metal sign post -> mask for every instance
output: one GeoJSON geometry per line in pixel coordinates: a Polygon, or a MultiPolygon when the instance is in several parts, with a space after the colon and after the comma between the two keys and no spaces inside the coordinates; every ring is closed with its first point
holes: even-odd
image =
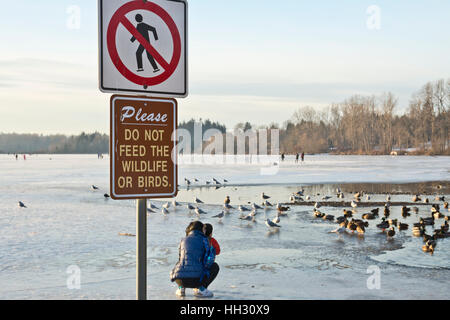
{"type": "Polygon", "coordinates": [[[147,199],[137,199],[136,202],[136,267],[136,300],[147,300],[147,212],[147,199]]]}

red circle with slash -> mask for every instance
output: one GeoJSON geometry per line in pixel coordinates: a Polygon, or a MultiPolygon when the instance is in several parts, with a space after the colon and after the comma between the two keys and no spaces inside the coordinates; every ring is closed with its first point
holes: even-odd
{"type": "Polygon", "coordinates": [[[135,1],[131,1],[118,9],[113,16],[108,27],[107,36],[107,44],[109,53],[112,61],[121,74],[130,81],[138,85],[147,86],[152,86],[160,84],[167,80],[175,71],[179,63],[181,56],[181,39],[179,31],[173,19],[163,8],[152,2],[135,1]],[[129,31],[144,48],[148,51],[164,70],[164,72],[154,77],[142,77],[130,71],[121,60],[117,50],[116,41],[116,35],[118,28],[121,24],[129,31]],[[173,46],[173,53],[171,61],[167,62],[147,40],[139,33],[134,25],[130,22],[125,15],[134,10],[146,10],[154,13],[160,17],[168,27],[172,36],[173,46]]]}

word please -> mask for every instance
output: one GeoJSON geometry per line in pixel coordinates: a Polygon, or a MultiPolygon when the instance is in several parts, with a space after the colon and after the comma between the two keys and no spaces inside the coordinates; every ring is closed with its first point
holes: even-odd
{"type": "Polygon", "coordinates": [[[127,119],[129,119],[134,117],[137,122],[164,123],[168,121],[167,117],[168,118],[167,114],[163,114],[159,113],[157,114],[153,113],[149,114],[143,112],[142,108],[140,108],[136,113],[136,108],[132,106],[126,106],[122,108],[122,111],[120,120],[122,123],[127,119]]]}

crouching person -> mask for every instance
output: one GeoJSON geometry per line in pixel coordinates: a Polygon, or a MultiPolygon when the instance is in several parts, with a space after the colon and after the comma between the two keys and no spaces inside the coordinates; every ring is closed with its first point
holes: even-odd
{"type": "Polygon", "coordinates": [[[217,276],[219,271],[219,266],[214,262],[215,258],[215,250],[210,246],[209,241],[203,232],[203,223],[196,221],[190,224],[186,230],[186,237],[181,242],[179,246],[179,259],[170,275],[172,282],[177,282],[178,288],[176,295],[180,297],[185,297],[185,288],[193,288],[195,297],[213,297],[213,293],[207,289],[217,276]]]}

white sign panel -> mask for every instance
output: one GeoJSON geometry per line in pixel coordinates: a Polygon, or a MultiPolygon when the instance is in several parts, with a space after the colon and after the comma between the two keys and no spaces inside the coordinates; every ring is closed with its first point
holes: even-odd
{"type": "Polygon", "coordinates": [[[187,51],[187,1],[180,0],[99,0],[99,77],[101,91],[115,93],[120,92],[144,94],[166,97],[184,97],[188,96],[187,51]]]}

